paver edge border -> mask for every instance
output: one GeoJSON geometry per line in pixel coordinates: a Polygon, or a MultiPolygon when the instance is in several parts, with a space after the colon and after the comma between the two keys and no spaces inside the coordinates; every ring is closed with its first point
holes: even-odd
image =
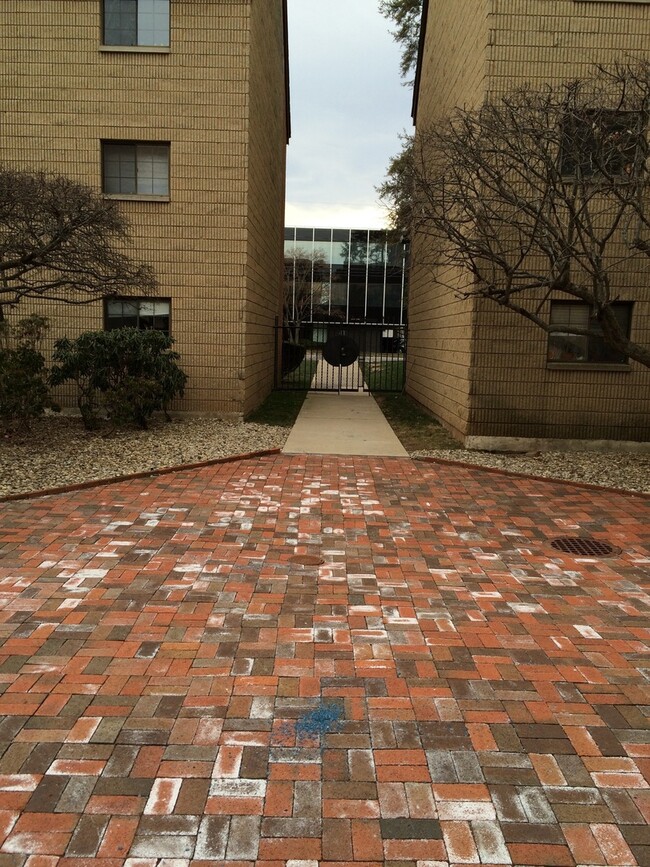
{"type": "Polygon", "coordinates": [[[40,498],[108,485],[155,476],[163,475],[238,461],[280,454],[281,447],[270,449],[260,450],[247,453],[211,459],[204,461],[165,467],[144,471],[82,482],[42,490],[0,496],[0,503],[40,498]]]}
{"type": "MultiPolygon", "coordinates": [[[[198,462],[171,466],[83,482],[40,490],[0,496],[0,503],[34,499],[61,494],[138,479],[168,474],[250,459],[283,454],[282,446],[271,449],[261,450],[198,462]]],[[[629,490],[547,476],[541,476],[499,468],[429,456],[407,456],[407,459],[417,462],[455,466],[470,470],[476,470],[499,475],[555,484],[561,484],[586,489],[642,498],[650,501],[650,493],[629,490]]]]}
{"type": "Polygon", "coordinates": [[[554,484],[562,484],[585,489],[630,496],[639,497],[650,501],[650,493],[599,485],[592,483],[570,480],[547,476],[541,476],[499,468],[485,466],[468,462],[457,461],[429,456],[413,456],[411,460],[427,463],[433,463],[461,467],[467,469],[478,470],[494,474],[554,484]]]}

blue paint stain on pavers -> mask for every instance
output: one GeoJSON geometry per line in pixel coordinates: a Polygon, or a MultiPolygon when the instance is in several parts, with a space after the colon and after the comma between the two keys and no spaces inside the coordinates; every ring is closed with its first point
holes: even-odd
{"type": "Polygon", "coordinates": [[[343,715],[343,709],[339,703],[322,703],[314,709],[306,713],[296,721],[296,733],[298,738],[312,736],[316,735],[320,737],[331,731],[337,731],[340,727],[340,720],[343,715]]]}

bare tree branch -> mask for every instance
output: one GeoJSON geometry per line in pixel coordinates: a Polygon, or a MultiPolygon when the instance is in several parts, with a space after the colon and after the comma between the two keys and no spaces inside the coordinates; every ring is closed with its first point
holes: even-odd
{"type": "Polygon", "coordinates": [[[650,113],[650,62],[632,67],[620,64],[580,80],[536,89],[526,87],[484,103],[478,110],[456,109],[452,115],[406,139],[401,153],[391,163],[387,179],[378,192],[392,208],[394,226],[419,238],[414,247],[415,263],[434,269],[436,280],[464,297],[487,298],[513,311],[549,333],[565,333],[598,337],[617,352],[650,367],[650,348],[631,341],[612,310],[619,299],[616,287],[622,270],[650,255],[650,228],[647,130],[650,113]],[[545,317],[545,299],[573,299],[588,305],[592,317],[589,329],[551,325],[545,317]],[[459,274],[465,274],[465,282],[458,284],[459,274]]]}
{"type": "Polygon", "coordinates": [[[326,316],[331,292],[329,266],[324,251],[320,249],[306,250],[301,247],[296,247],[285,252],[284,266],[285,274],[285,289],[284,314],[285,326],[292,342],[298,342],[301,324],[313,320],[314,314],[326,316]]]}
{"type": "Polygon", "coordinates": [[[105,199],[91,188],[66,178],[41,172],[29,172],[0,166],[0,312],[4,306],[17,304],[22,298],[46,298],[75,304],[88,302],[100,297],[135,293],[143,295],[151,294],[156,287],[155,276],[150,266],[133,262],[124,251],[129,239],[128,224],[115,202],[105,199]]]}

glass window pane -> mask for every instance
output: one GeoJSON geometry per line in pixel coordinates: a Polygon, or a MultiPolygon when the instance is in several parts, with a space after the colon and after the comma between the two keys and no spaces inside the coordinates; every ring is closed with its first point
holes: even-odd
{"type": "Polygon", "coordinates": [[[284,231],[284,240],[287,241],[293,241],[295,237],[295,229],[293,228],[285,228],[284,231]]]}
{"type": "Polygon", "coordinates": [[[103,143],[103,191],[107,193],[121,193],[132,194],[136,192],[135,149],[134,145],[122,145],[103,143]]]}
{"type": "Polygon", "coordinates": [[[317,242],[330,242],[331,238],[332,230],[328,229],[314,229],[314,240],[317,242]]]}
{"type": "Polygon", "coordinates": [[[352,321],[363,321],[365,310],[365,284],[351,283],[349,295],[349,319],[352,321]]]}
{"type": "MultiPolygon", "coordinates": [[[[616,364],[626,363],[627,357],[606,345],[600,334],[601,330],[599,323],[591,314],[589,306],[580,302],[574,303],[551,302],[550,323],[566,327],[566,332],[555,332],[549,335],[547,357],[550,362],[616,364]],[[578,335],[570,333],[570,328],[588,328],[598,333],[590,335],[578,335]]],[[[630,330],[632,305],[625,303],[612,304],[612,309],[625,334],[629,336],[630,330]]]]}
{"type": "Polygon", "coordinates": [[[167,145],[137,145],[137,193],[144,195],[169,195],[169,165],[168,161],[169,149],[167,145]]]}
{"type": "Polygon", "coordinates": [[[170,301],[143,299],[110,299],[106,305],[106,311],[105,330],[112,330],[118,328],[131,327],[143,329],[155,328],[169,334],[170,308],[170,301]]]}
{"type": "Polygon", "coordinates": [[[122,314],[122,307],[123,305],[121,301],[107,301],[107,315],[110,317],[120,317],[122,314]]]}
{"type": "Polygon", "coordinates": [[[371,231],[369,239],[368,260],[370,265],[383,267],[385,259],[385,252],[386,244],[384,232],[371,231]]]}
{"type": "Polygon", "coordinates": [[[296,231],[296,242],[309,242],[313,240],[313,229],[297,228],[296,231]]]}
{"type": "Polygon", "coordinates": [[[145,46],[169,46],[169,0],[139,0],[137,12],[138,44],[145,46]]]}
{"type": "Polygon", "coordinates": [[[366,230],[359,231],[354,229],[351,233],[350,250],[350,258],[351,262],[356,264],[365,265],[367,258],[367,252],[368,234],[366,230]]]}
{"type": "Polygon", "coordinates": [[[105,45],[137,45],[137,0],[104,0],[103,41],[105,45]]]}

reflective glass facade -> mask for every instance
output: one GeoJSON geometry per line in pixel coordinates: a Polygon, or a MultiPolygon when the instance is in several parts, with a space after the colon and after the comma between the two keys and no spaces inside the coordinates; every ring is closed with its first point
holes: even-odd
{"type": "Polygon", "coordinates": [[[287,227],[284,234],[285,268],[285,312],[287,321],[307,323],[331,322],[383,324],[406,324],[406,299],[407,249],[404,242],[384,230],[328,229],[287,227]]]}

